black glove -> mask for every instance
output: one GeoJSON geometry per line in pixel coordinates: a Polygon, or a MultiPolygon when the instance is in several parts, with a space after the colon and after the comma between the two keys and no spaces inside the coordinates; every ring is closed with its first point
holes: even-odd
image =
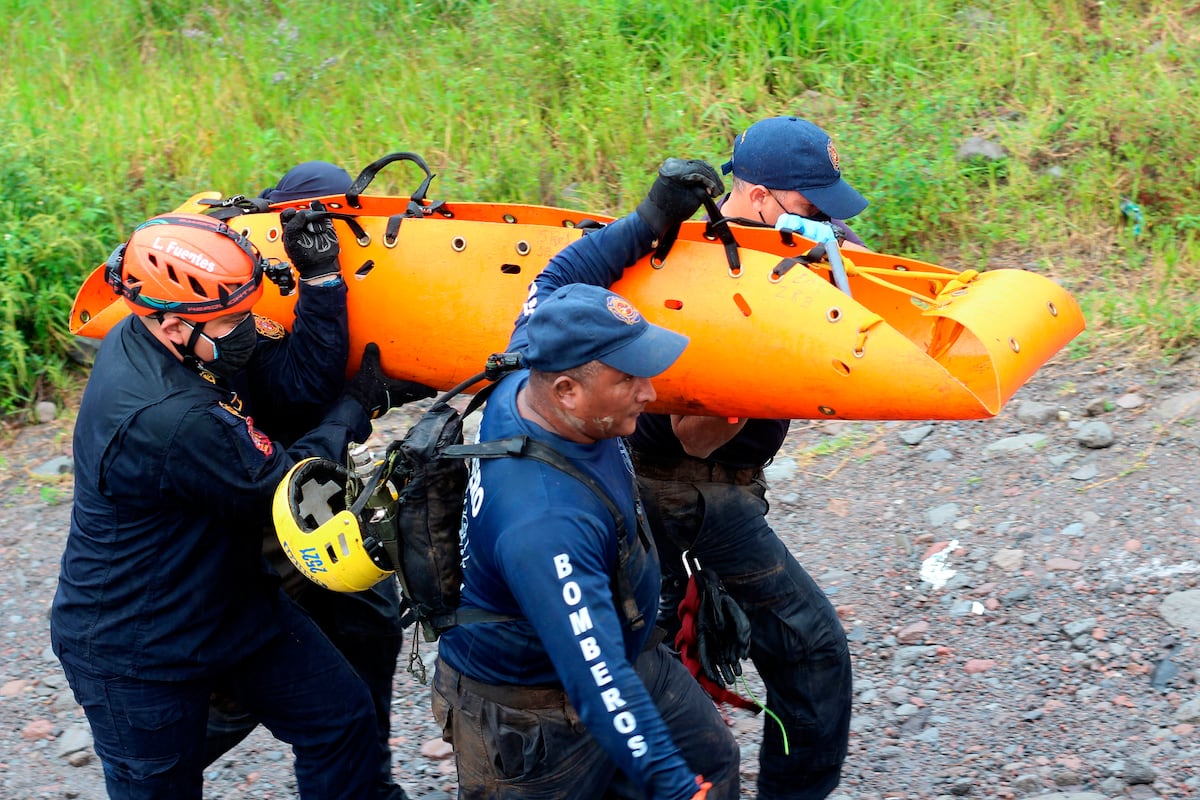
{"type": "Polygon", "coordinates": [[[410,381],[391,379],[383,373],[380,362],[380,353],[377,343],[371,342],[365,346],[359,371],[346,383],[345,394],[351,397],[362,405],[372,419],[376,419],[392,408],[417,400],[432,397],[436,394],[436,390],[422,384],[410,381]]]}
{"type": "Polygon", "coordinates": [[[746,615],[724,588],[715,572],[703,568],[693,572],[693,577],[697,582],[699,601],[696,632],[697,646],[697,658],[703,671],[713,680],[724,685],[733,685],[736,676],[742,675],[741,660],[748,656],[750,643],[750,624],[746,615]]]}
{"type": "Polygon", "coordinates": [[[693,216],[702,204],[705,196],[718,197],[724,192],[724,185],[716,170],[705,161],[668,158],[659,169],[658,176],[646,197],[638,206],[637,212],[660,239],[670,230],[693,216]]]}
{"type": "Polygon", "coordinates": [[[310,210],[285,209],[280,216],[283,227],[282,239],[285,251],[302,280],[333,276],[340,271],[338,261],[340,246],[330,218],[313,218],[312,212],[325,210],[319,201],[313,201],[310,210]]]}

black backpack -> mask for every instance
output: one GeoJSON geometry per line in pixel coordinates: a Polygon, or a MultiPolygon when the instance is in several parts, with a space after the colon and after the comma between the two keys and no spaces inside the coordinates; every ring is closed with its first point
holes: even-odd
{"type": "MultiPolygon", "coordinates": [[[[623,514],[596,481],[547,444],[522,436],[467,445],[463,443],[463,419],[483,405],[500,377],[523,366],[519,354],[503,353],[490,356],[485,370],[440,395],[403,438],[390,444],[380,465],[370,474],[357,498],[347,497],[347,502],[359,523],[365,546],[381,568],[395,571],[403,592],[406,624],[419,623],[426,642],[436,641],[443,632],[456,625],[515,619],[478,609],[459,609],[463,576],[461,564],[460,535],[468,477],[467,458],[531,457],[557,468],[588,486],[606,505],[617,524],[619,565],[613,578],[613,593],[623,614],[635,630],[646,624],[635,602],[628,568],[631,553],[623,514]],[[370,498],[390,495],[378,489],[389,482],[396,494],[394,513],[372,514],[370,498]],[[448,404],[454,397],[484,380],[492,381],[472,397],[463,412],[448,404]]],[[[417,653],[418,642],[414,635],[408,670],[424,684],[426,670],[417,653]]],[[[654,547],[640,523],[638,541],[647,549],[654,547]]]]}

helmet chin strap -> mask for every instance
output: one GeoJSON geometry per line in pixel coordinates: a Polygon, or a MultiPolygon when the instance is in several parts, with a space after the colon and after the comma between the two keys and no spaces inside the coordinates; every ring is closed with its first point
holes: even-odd
{"type": "Polygon", "coordinates": [[[194,349],[195,345],[202,336],[211,342],[211,339],[203,334],[203,330],[205,325],[204,321],[194,323],[180,319],[191,328],[191,335],[185,345],[174,344],[177,350],[183,358],[185,364],[193,368],[200,368],[204,366],[204,362],[197,356],[194,349]]]}

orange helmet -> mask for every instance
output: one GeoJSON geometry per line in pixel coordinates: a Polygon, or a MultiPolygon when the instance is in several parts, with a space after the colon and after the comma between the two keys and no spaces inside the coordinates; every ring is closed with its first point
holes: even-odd
{"type": "Polygon", "coordinates": [[[251,242],[218,220],[199,214],[176,213],[157,216],[139,225],[126,243],[114,250],[106,265],[106,280],[136,314],[144,316],[172,312],[199,322],[242,311],[249,311],[262,294],[262,282],[266,262],[251,242]]]}

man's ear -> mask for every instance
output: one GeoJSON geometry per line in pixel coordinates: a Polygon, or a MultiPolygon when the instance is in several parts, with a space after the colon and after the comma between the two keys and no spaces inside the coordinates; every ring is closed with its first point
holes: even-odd
{"type": "Polygon", "coordinates": [[[770,195],[769,189],[762,185],[752,185],[747,192],[747,197],[754,206],[756,210],[760,210],[761,204],[765,203],[770,195]]]}
{"type": "Polygon", "coordinates": [[[554,380],[552,386],[554,397],[559,406],[567,410],[572,411],[576,408],[582,388],[581,384],[571,376],[564,374],[560,374],[554,380]]]}
{"type": "Polygon", "coordinates": [[[168,340],[177,345],[182,346],[186,345],[191,333],[190,327],[185,323],[181,317],[171,315],[163,317],[158,323],[159,327],[163,334],[168,340]]]}

